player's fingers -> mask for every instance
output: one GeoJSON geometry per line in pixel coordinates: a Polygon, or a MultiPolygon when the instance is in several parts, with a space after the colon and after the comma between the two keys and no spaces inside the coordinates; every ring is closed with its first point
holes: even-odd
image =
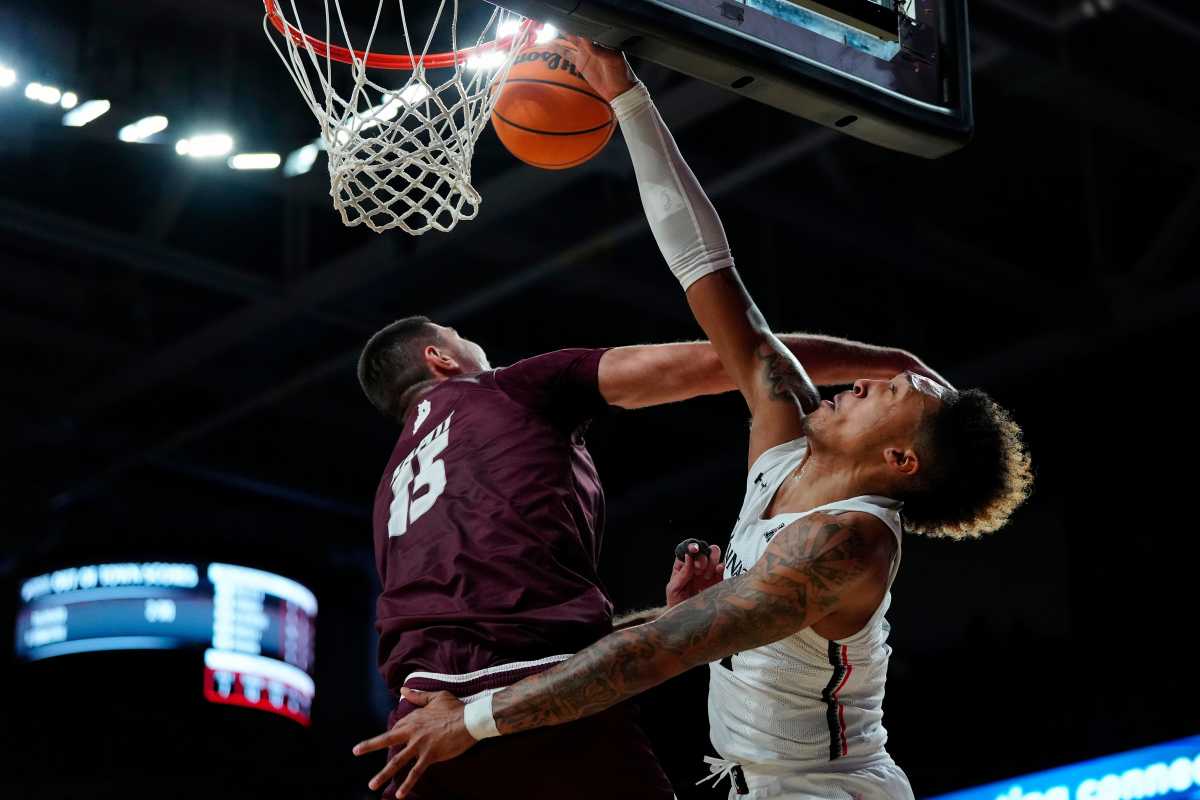
{"type": "Polygon", "coordinates": [[[388,760],[387,764],[368,783],[369,788],[374,791],[381,790],[404,765],[413,760],[416,756],[412,746],[410,745],[388,760]]]}
{"type": "Polygon", "coordinates": [[[396,798],[402,798],[407,796],[415,787],[416,783],[424,772],[427,766],[426,761],[422,758],[417,761],[409,771],[403,782],[395,794],[396,798]]]}
{"type": "Polygon", "coordinates": [[[411,689],[407,687],[402,687],[401,692],[401,697],[411,704],[420,707],[424,707],[430,702],[434,695],[420,690],[411,689]]]}
{"type": "Polygon", "coordinates": [[[578,37],[568,34],[561,34],[548,42],[542,44],[541,47],[558,53],[565,56],[576,56],[581,53],[578,37]]]}
{"type": "Polygon", "coordinates": [[[395,728],[377,736],[361,742],[354,746],[352,751],[354,755],[360,755],[384,749],[403,742],[405,738],[405,731],[401,728],[395,728]]]}
{"type": "Polygon", "coordinates": [[[672,575],[668,582],[667,588],[668,592],[674,591],[678,591],[689,584],[693,580],[694,574],[694,570],[690,560],[677,569],[673,571],[672,575]]]}

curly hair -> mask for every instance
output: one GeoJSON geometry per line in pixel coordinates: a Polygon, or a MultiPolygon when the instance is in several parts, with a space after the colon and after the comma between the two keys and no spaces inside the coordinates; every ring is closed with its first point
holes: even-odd
{"type": "Polygon", "coordinates": [[[972,389],[949,395],[938,412],[923,419],[917,438],[917,452],[929,454],[924,476],[901,498],[904,502],[902,513],[906,528],[918,534],[959,539],[974,538],[1000,529],[1028,496],[1032,488],[1033,472],[1021,430],[1009,413],[982,390],[972,389]]]}
{"type": "Polygon", "coordinates": [[[441,343],[440,334],[429,319],[423,316],[412,316],[392,322],[374,334],[368,341],[359,358],[357,372],[360,385],[371,403],[384,415],[402,422],[406,409],[403,398],[408,389],[432,376],[421,355],[425,345],[441,343]]]}

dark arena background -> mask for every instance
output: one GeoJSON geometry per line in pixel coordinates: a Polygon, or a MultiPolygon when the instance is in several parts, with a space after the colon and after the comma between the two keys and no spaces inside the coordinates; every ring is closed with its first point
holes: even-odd
{"type": "MultiPolygon", "coordinates": [[[[258,0],[5,2],[0,9],[0,347],[4,477],[0,484],[0,626],[7,630],[0,679],[0,796],[7,798],[363,798],[380,758],[352,758],[351,745],[383,730],[391,699],[377,674],[370,504],[397,432],[364,401],[353,368],[366,337],[392,319],[422,312],[484,345],[494,365],[562,347],[682,341],[701,336],[649,233],[620,133],[600,156],[573,170],[545,172],[520,164],[485,130],[473,163],[484,204],[476,220],[420,237],[344,228],[331,208],[324,154],[310,169],[247,171],[177,154],[173,143],[195,131],[226,132],[240,151],[291,154],[319,131],[264,37],[258,0]],[[173,631],[154,648],[70,653],[28,661],[26,650],[56,641],[57,611],[24,609],[31,598],[100,584],[116,605],[93,621],[101,628],[129,610],[173,631]],[[205,654],[245,628],[287,630],[290,665],[274,689],[221,684],[238,663],[205,654]],[[63,125],[63,101],[46,88],[110,102],[110,111],[81,128],[63,125]],[[143,144],[118,140],[118,128],[155,114],[170,126],[143,144]],[[222,609],[251,621],[220,633],[222,609]]],[[[1196,344],[1200,326],[1200,93],[1196,76],[1200,15],[1183,0],[971,0],[976,136],[961,151],[931,161],[882,149],[635,58],[635,65],[723,218],[742,276],[777,332],[815,331],[908,349],[960,386],[980,385],[1013,411],[1026,432],[1038,475],[1034,495],[1002,532],[970,543],[907,537],[890,617],[893,654],[885,708],[890,750],[923,798],[1200,734],[1197,643],[1196,344]]],[[[733,395],[599,418],[588,434],[609,503],[602,573],[620,610],[660,604],[676,541],[693,536],[724,544],[742,498],[747,412],[733,395]]],[[[705,670],[692,671],[640,699],[644,723],[681,799],[725,796],[693,783],[706,774],[705,670]]],[[[1116,789],[1069,799],[1161,796],[1116,789]]]]}

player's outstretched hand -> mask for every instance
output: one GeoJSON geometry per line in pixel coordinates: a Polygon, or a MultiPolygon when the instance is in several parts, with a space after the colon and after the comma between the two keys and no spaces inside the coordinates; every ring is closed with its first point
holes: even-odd
{"type": "Polygon", "coordinates": [[[585,38],[561,33],[556,39],[544,45],[549,49],[558,53],[573,63],[596,92],[609,102],[635,85],[637,78],[622,53],[593,43],[585,38]]]}
{"type": "Polygon", "coordinates": [[[463,704],[449,692],[424,692],[403,688],[401,692],[403,698],[412,704],[420,707],[397,722],[388,732],[362,742],[353,748],[354,755],[359,756],[376,751],[395,747],[400,749],[371,780],[368,785],[374,791],[380,790],[403,768],[411,764],[408,773],[395,796],[400,799],[413,790],[421,776],[430,765],[451,759],[463,753],[477,742],[467,729],[464,720],[463,704]]]}
{"type": "Polygon", "coordinates": [[[693,542],[688,545],[687,552],[683,558],[675,560],[670,578],[666,587],[666,601],[668,608],[675,606],[723,580],[724,567],[721,549],[718,545],[710,545],[707,551],[701,553],[698,543],[693,542]]]}

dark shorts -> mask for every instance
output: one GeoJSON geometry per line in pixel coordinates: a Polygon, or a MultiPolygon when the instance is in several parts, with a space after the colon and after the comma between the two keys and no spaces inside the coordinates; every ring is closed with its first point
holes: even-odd
{"type": "MultiPolygon", "coordinates": [[[[673,800],[673,791],[638,723],[636,706],[625,703],[576,722],[484,740],[456,759],[430,766],[410,796],[414,800],[596,800],[616,798],[623,800],[673,800]]],[[[414,708],[403,699],[389,717],[389,728],[414,708]]],[[[405,774],[401,773],[381,797],[392,798],[405,774]]]]}

